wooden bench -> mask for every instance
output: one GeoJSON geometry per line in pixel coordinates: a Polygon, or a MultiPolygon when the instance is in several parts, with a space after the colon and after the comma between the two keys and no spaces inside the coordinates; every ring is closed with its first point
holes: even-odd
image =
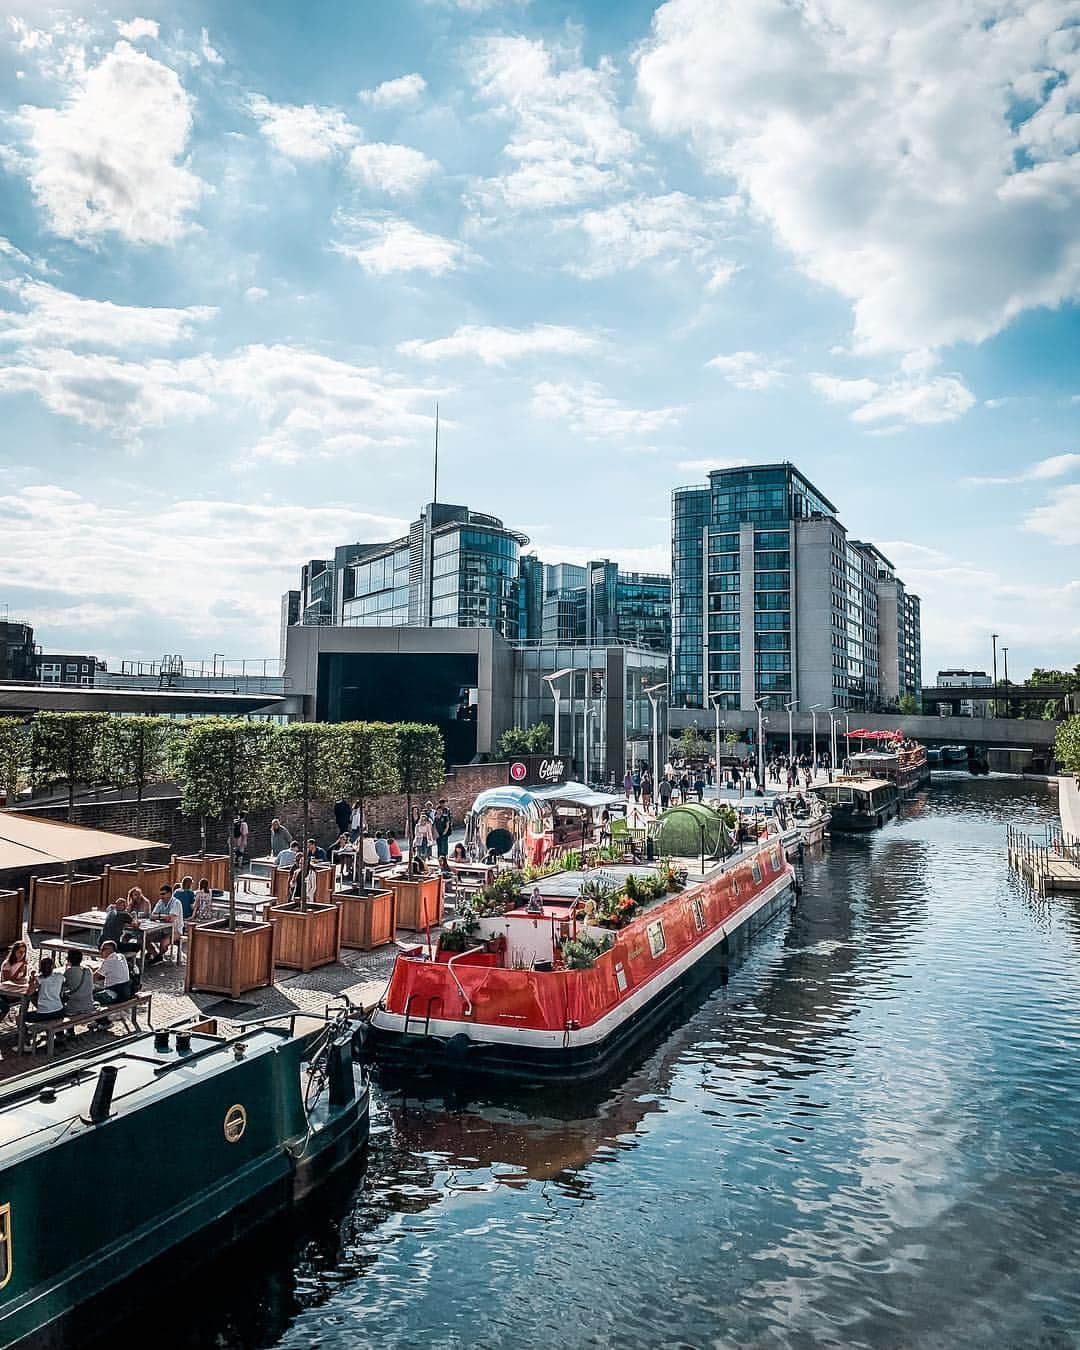
{"type": "Polygon", "coordinates": [[[145,1004],[148,1027],[150,1023],[152,993],[140,993],[127,1000],[109,1004],[99,1004],[90,1012],[38,1022],[25,1020],[26,1005],[19,1012],[17,1050],[20,1054],[34,1048],[39,1037],[45,1036],[47,1056],[54,1054],[56,1032],[71,1030],[120,1013],[134,1034],[139,1030],[137,1019],[139,1009],[145,1004]]]}

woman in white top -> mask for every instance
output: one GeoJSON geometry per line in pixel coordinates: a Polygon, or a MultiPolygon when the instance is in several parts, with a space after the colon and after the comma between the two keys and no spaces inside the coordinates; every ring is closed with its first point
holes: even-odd
{"type": "Polygon", "coordinates": [[[36,1009],[26,1011],[25,1020],[29,1022],[42,1022],[60,1018],[64,1011],[62,994],[64,985],[64,973],[55,970],[53,958],[43,957],[38,972],[31,981],[31,996],[36,1003],[36,1009]]]}
{"type": "Polygon", "coordinates": [[[435,837],[434,828],[430,817],[427,812],[423,812],[416,824],[412,843],[414,854],[423,859],[427,859],[435,845],[435,837]]]}

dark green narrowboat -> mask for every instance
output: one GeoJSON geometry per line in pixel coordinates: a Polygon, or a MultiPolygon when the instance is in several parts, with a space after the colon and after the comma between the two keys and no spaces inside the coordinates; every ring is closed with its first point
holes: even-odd
{"type": "Polygon", "coordinates": [[[368,1086],[352,1052],[354,1017],[348,1009],[326,1020],[296,1015],[218,1032],[214,1022],[135,1035],[79,1057],[19,1076],[0,1087],[0,1346],[10,1347],[33,1335],[36,1348],[80,1344],[73,1316],[85,1306],[93,1326],[109,1318],[112,1291],[162,1254],[182,1244],[212,1242],[214,1250],[255,1223],[301,1199],[356,1153],[368,1133],[368,1086]]]}

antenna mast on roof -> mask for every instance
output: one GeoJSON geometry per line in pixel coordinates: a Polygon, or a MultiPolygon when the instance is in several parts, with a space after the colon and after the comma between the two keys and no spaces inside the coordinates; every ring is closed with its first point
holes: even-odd
{"type": "Polygon", "coordinates": [[[431,509],[429,513],[430,518],[428,524],[430,544],[429,561],[429,591],[428,595],[429,609],[429,628],[434,626],[433,602],[434,596],[434,514],[434,508],[437,501],[438,489],[438,450],[439,428],[439,405],[436,401],[435,410],[434,462],[433,494],[431,509]]]}

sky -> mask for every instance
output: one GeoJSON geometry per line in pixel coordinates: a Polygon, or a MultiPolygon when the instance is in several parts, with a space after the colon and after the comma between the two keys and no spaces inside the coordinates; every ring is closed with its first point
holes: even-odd
{"type": "Polygon", "coordinates": [[[724,465],[791,460],[833,501],[852,536],[877,542],[923,601],[924,679],[946,666],[990,667],[992,632],[1009,648],[1010,677],[1080,658],[1080,0],[666,0],[380,0],[53,6],[16,0],[0,23],[0,613],[29,618],[45,647],[122,658],[276,657],[281,591],[296,584],[300,564],[347,542],[393,537],[430,497],[434,404],[440,404],[440,497],[502,516],[549,562],[608,556],[628,567],[670,568],[670,491],[724,465]]]}

